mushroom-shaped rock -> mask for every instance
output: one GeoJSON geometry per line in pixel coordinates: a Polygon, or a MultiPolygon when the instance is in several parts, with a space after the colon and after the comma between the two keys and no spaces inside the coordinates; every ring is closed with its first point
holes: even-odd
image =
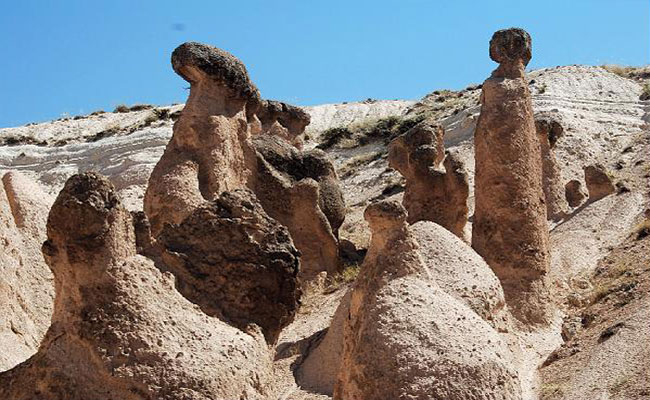
{"type": "Polygon", "coordinates": [[[6,370],[27,359],[36,352],[49,326],[52,313],[54,292],[53,277],[40,252],[40,247],[45,238],[45,219],[52,200],[40,188],[37,183],[17,172],[7,172],[0,183],[0,350],[0,371],[6,370]]]}
{"type": "Polygon", "coordinates": [[[485,260],[501,281],[507,301],[515,317],[525,323],[548,323],[551,317],[551,309],[547,285],[545,279],[550,267],[549,236],[545,198],[542,180],[543,169],[539,143],[534,122],[531,97],[524,75],[524,66],[530,58],[530,40],[528,34],[518,28],[495,33],[490,46],[491,57],[502,63],[483,84],[481,98],[482,106],[475,133],[475,210],[472,231],[472,246],[485,260]]]}
{"type": "Polygon", "coordinates": [[[196,42],[186,42],[177,47],[172,54],[171,61],[174,71],[191,84],[200,84],[209,79],[231,90],[233,95],[245,99],[259,99],[259,92],[255,85],[251,82],[245,65],[237,58],[228,52],[212,46],[196,42]]]}
{"type": "Polygon", "coordinates": [[[494,71],[493,76],[513,78],[523,77],[525,67],[532,57],[532,43],[530,35],[524,30],[519,28],[510,28],[495,32],[490,42],[489,50],[490,58],[501,65],[494,71]]]}
{"type": "Polygon", "coordinates": [[[463,164],[454,153],[445,155],[443,139],[444,133],[442,126],[424,121],[392,141],[389,148],[389,164],[403,175],[406,179],[406,186],[403,203],[408,211],[408,222],[413,223],[424,220],[436,222],[460,237],[464,239],[464,230],[467,220],[468,211],[467,200],[469,193],[468,177],[463,164]]]}
{"type": "Polygon", "coordinates": [[[578,180],[570,180],[565,186],[565,195],[569,206],[574,208],[580,206],[584,201],[587,198],[588,194],[584,189],[582,183],[578,180]]]}
{"type": "Polygon", "coordinates": [[[165,223],[180,223],[196,207],[206,200],[211,200],[223,191],[248,187],[255,161],[248,139],[250,134],[247,119],[247,105],[259,101],[259,94],[249,78],[245,66],[233,55],[211,46],[192,42],[180,45],[172,54],[172,66],[177,73],[190,82],[190,94],[180,118],[175,122],[173,135],[163,155],[152,172],[144,199],[144,209],[151,224],[152,235],[156,237],[162,230],[165,223]]]}
{"type": "Polygon", "coordinates": [[[281,329],[293,320],[294,314],[299,304],[300,291],[298,287],[299,255],[286,228],[266,214],[253,194],[245,189],[231,192],[225,192],[215,200],[198,208],[180,224],[166,226],[159,240],[164,249],[162,255],[163,262],[176,276],[179,291],[209,315],[218,316],[243,329],[253,322],[261,327],[269,343],[274,343],[281,329]]]}
{"type": "Polygon", "coordinates": [[[542,161],[542,173],[543,187],[547,211],[547,217],[552,220],[558,220],[565,216],[568,210],[565,192],[565,188],[562,181],[561,172],[553,150],[557,141],[563,134],[564,130],[560,121],[555,115],[545,113],[535,116],[535,124],[540,145],[542,161]]]}
{"type": "Polygon", "coordinates": [[[349,315],[345,321],[343,358],[334,392],[334,399],[374,400],[410,398],[471,399],[520,399],[520,384],[511,363],[511,353],[493,328],[469,308],[445,292],[430,278],[410,226],[406,222],[406,212],[398,202],[387,201],[370,205],[366,210],[365,215],[372,231],[371,245],[350,298],[349,315]]]}
{"type": "Polygon", "coordinates": [[[616,189],[610,176],[604,166],[598,164],[590,165],[584,168],[585,180],[586,186],[589,193],[589,202],[594,202],[603,198],[611,194],[615,193],[616,189]]]}
{"type": "Polygon", "coordinates": [[[173,275],[159,271],[152,261],[136,254],[135,238],[130,214],[121,204],[109,182],[98,175],[87,173],[71,177],[53,205],[47,223],[48,239],[43,246],[44,255],[54,274],[56,289],[55,306],[51,325],[37,353],[28,360],[11,370],[0,374],[0,398],[13,399],[71,400],[150,399],[204,400],[210,398],[260,398],[270,370],[270,355],[262,333],[253,328],[246,333],[204,313],[176,290],[173,275]]]}
{"type": "Polygon", "coordinates": [[[255,191],[263,207],[269,215],[288,227],[295,244],[301,254],[301,276],[310,279],[321,271],[336,272],[338,265],[338,230],[345,217],[345,205],[342,192],[333,165],[322,151],[315,150],[304,152],[298,150],[278,137],[262,135],[254,138],[254,146],[256,150],[258,170],[255,191]]]}

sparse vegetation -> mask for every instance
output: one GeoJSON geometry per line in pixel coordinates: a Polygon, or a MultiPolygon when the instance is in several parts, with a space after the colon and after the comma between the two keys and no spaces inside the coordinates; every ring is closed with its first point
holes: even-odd
{"type": "Polygon", "coordinates": [[[602,65],[601,68],[602,68],[621,77],[628,78],[629,78],[631,72],[635,69],[634,67],[615,65],[602,65]]]}
{"type": "Polygon", "coordinates": [[[127,109],[132,112],[138,111],[141,111],[151,109],[153,108],[153,106],[149,104],[136,104],[132,106],[127,109]]]}
{"type": "Polygon", "coordinates": [[[542,383],[540,390],[540,396],[541,400],[550,400],[550,399],[562,396],[564,394],[564,390],[563,385],[556,383],[542,383]]]}
{"type": "Polygon", "coordinates": [[[358,170],[358,167],[364,166],[368,164],[381,158],[385,153],[381,152],[371,152],[369,153],[363,154],[353,158],[341,167],[338,172],[339,172],[341,178],[346,178],[352,175],[356,171],[358,170]]]}
{"type": "Polygon", "coordinates": [[[646,219],[635,227],[634,231],[636,235],[637,240],[640,240],[648,236],[650,236],[650,219],[646,219]]]}
{"type": "Polygon", "coordinates": [[[124,104],[119,104],[121,105],[116,106],[114,110],[112,111],[115,113],[128,113],[129,111],[129,107],[124,104]]]}
{"type": "Polygon", "coordinates": [[[351,147],[358,145],[364,145],[372,142],[376,140],[382,140],[387,143],[394,138],[404,133],[426,118],[426,114],[417,114],[419,115],[406,117],[402,116],[392,116],[376,120],[364,122],[346,127],[337,127],[326,130],[321,136],[321,142],[317,147],[321,149],[327,149],[340,144],[344,139],[348,139],[352,140],[351,147]]]}
{"type": "Polygon", "coordinates": [[[538,88],[538,94],[543,94],[545,93],[547,89],[547,85],[546,83],[542,83],[538,88]]]}
{"type": "Polygon", "coordinates": [[[640,96],[640,100],[644,101],[646,100],[650,100],[650,83],[645,83],[643,86],[642,92],[640,96]]]}

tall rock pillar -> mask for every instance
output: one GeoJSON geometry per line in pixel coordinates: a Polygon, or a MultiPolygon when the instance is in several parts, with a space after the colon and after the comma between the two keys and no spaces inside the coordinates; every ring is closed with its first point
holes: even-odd
{"type": "Polygon", "coordinates": [[[531,58],[531,37],[523,29],[513,28],[496,32],[490,42],[490,57],[500,65],[483,84],[481,100],[482,106],[475,134],[476,169],[475,182],[475,208],[472,245],[491,267],[502,283],[507,302],[516,318],[525,323],[543,323],[549,320],[548,293],[545,282],[545,276],[549,269],[549,236],[545,198],[542,181],[542,162],[533,114],[531,97],[525,77],[525,67],[531,58]]]}

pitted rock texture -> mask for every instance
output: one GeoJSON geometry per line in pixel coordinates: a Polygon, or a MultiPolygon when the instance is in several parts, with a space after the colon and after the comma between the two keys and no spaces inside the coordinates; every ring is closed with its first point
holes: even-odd
{"type": "Polygon", "coordinates": [[[298,145],[297,139],[311,119],[299,108],[282,103],[264,100],[252,95],[247,98],[232,91],[241,89],[243,81],[250,83],[243,64],[233,56],[218,49],[190,43],[182,45],[175,51],[171,61],[175,70],[191,83],[190,95],[184,110],[174,126],[174,133],[162,157],[152,172],[144,201],[144,210],[148,218],[152,237],[157,239],[166,224],[179,224],[197,208],[219,196],[222,192],[248,188],[256,194],[266,213],[288,227],[297,249],[302,253],[303,277],[311,277],[322,271],[336,272],[338,263],[338,229],[345,217],[345,205],[333,165],[321,151],[302,152],[290,144],[298,145]],[[210,68],[206,63],[215,63],[210,68]]]}
{"type": "Polygon", "coordinates": [[[452,232],[461,238],[465,238],[464,229],[467,221],[468,211],[467,200],[469,193],[468,177],[463,164],[455,153],[448,153],[445,158],[444,143],[444,129],[439,125],[424,121],[392,141],[389,148],[389,165],[400,172],[406,179],[406,187],[403,199],[404,206],[408,211],[408,222],[413,223],[424,220],[436,222],[452,232]]]}
{"type": "Polygon", "coordinates": [[[612,179],[603,165],[599,164],[591,165],[584,168],[585,180],[586,185],[589,195],[589,202],[594,202],[614,193],[616,190],[614,185],[612,179]]]}
{"type": "Polygon", "coordinates": [[[430,278],[426,267],[422,262],[417,243],[406,221],[406,211],[395,200],[371,204],[366,210],[365,215],[372,231],[371,244],[359,276],[351,294],[349,314],[344,327],[345,342],[342,362],[334,392],[334,399],[356,400],[417,398],[464,399],[520,399],[520,386],[511,362],[509,350],[493,328],[466,306],[447,294],[430,278]],[[390,379],[385,378],[390,370],[390,379]]]}
{"type": "Polygon", "coordinates": [[[231,54],[216,47],[196,42],[186,42],[177,47],[172,54],[171,61],[174,71],[187,81],[193,84],[201,82],[208,78],[228,87],[238,96],[249,99],[259,99],[259,91],[250,79],[245,65],[238,59],[231,54]],[[199,78],[198,74],[205,75],[199,78]]]}
{"type": "Polygon", "coordinates": [[[561,171],[554,153],[554,149],[557,142],[562,136],[564,130],[560,121],[555,115],[544,113],[535,116],[535,124],[540,145],[542,161],[542,180],[547,212],[547,217],[552,220],[558,220],[563,218],[566,214],[568,210],[568,206],[561,171]]]}
{"type": "Polygon", "coordinates": [[[257,156],[258,174],[255,191],[262,205],[269,215],[288,227],[296,246],[301,253],[301,276],[311,280],[318,272],[325,271],[331,274],[338,270],[338,230],[344,220],[346,208],[342,193],[334,167],[321,150],[299,151],[278,137],[272,136],[259,136],[253,141],[257,156]]]}
{"type": "Polygon", "coordinates": [[[532,57],[532,41],[530,36],[525,30],[518,28],[510,28],[495,32],[490,42],[489,51],[490,58],[501,65],[493,73],[493,77],[523,77],[525,67],[529,62],[532,57]]]}
{"type": "Polygon", "coordinates": [[[567,202],[570,207],[577,207],[581,205],[588,196],[588,194],[583,187],[582,182],[578,180],[570,180],[565,186],[565,194],[567,202]]]}
{"type": "Polygon", "coordinates": [[[205,200],[211,200],[223,191],[245,188],[251,179],[255,158],[247,140],[249,133],[246,105],[259,100],[259,94],[250,81],[243,63],[229,53],[211,46],[191,42],[180,45],[172,55],[172,65],[175,71],[191,84],[189,97],[180,117],[174,125],[174,133],[161,158],[151,174],[144,201],[144,210],[149,218],[154,238],[160,233],[165,223],[179,223],[205,200]]]}
{"type": "Polygon", "coordinates": [[[545,276],[549,270],[549,233],[545,200],[542,180],[543,170],[539,142],[536,131],[528,82],[524,78],[524,68],[529,58],[529,40],[518,30],[496,32],[490,46],[492,58],[503,62],[483,84],[481,97],[482,107],[475,134],[475,210],[472,231],[472,246],[487,262],[501,281],[507,301],[515,317],[524,323],[547,323],[551,317],[545,276]],[[517,43],[521,48],[513,47],[517,43]]]}
{"type": "Polygon", "coordinates": [[[213,201],[196,209],[180,224],[166,226],[159,240],[164,249],[162,255],[163,262],[177,278],[177,289],[209,315],[216,316],[243,329],[253,322],[261,327],[269,343],[274,343],[280,330],[291,321],[298,306],[301,292],[298,286],[299,255],[286,228],[266,214],[253,194],[245,189],[231,192],[225,192],[213,201]]]}
{"type": "Polygon", "coordinates": [[[213,398],[265,398],[261,389],[267,379],[271,361],[263,336],[259,330],[252,329],[246,333],[204,313],[175,290],[173,276],[169,273],[162,273],[152,261],[136,254],[135,237],[130,215],[123,207],[108,180],[91,173],[71,177],[52,207],[47,224],[48,241],[43,245],[43,253],[55,277],[56,297],[52,323],[36,355],[12,370],[0,374],[0,397],[14,400],[27,399],[59,400],[160,399],[203,400],[213,398]]]}
{"type": "Polygon", "coordinates": [[[45,230],[46,215],[52,199],[42,191],[38,185],[20,173],[11,172],[4,175],[0,185],[0,371],[4,371],[22,362],[35,353],[49,326],[52,313],[54,295],[52,274],[46,264],[40,251],[40,246],[46,237],[45,230]]]}
{"type": "Polygon", "coordinates": [[[298,136],[302,134],[311,121],[310,115],[301,108],[286,103],[269,100],[262,100],[255,114],[259,121],[261,126],[261,133],[265,133],[280,137],[300,148],[302,147],[302,141],[298,136]]]}

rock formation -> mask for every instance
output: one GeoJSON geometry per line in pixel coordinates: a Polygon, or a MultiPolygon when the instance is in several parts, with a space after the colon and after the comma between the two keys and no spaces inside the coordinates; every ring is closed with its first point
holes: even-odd
{"type": "Polygon", "coordinates": [[[563,135],[563,128],[559,120],[553,114],[542,114],[535,117],[535,124],[540,144],[542,161],[542,181],[548,218],[555,221],[563,218],[568,210],[565,192],[565,187],[563,184],[560,170],[554,152],[554,148],[558,139],[563,135]]]}
{"type": "Polygon", "coordinates": [[[253,177],[254,154],[246,140],[249,134],[246,112],[247,103],[260,101],[259,92],[250,80],[244,64],[231,54],[211,46],[192,42],[183,44],[174,50],[171,60],[174,71],[190,83],[190,94],[180,118],[174,125],[174,133],[163,155],[151,174],[144,202],[145,211],[150,221],[154,238],[162,231],[164,223],[179,223],[204,201],[213,199],[223,191],[245,188],[253,177]]]}
{"type": "MultiPolygon", "coordinates": [[[[466,243],[446,229],[430,221],[421,221],[409,226],[409,233],[417,244],[419,255],[429,279],[437,284],[440,289],[470,309],[498,331],[507,329],[507,313],[503,291],[499,281],[485,261],[466,243]]],[[[332,395],[343,354],[344,340],[343,326],[348,317],[350,293],[343,297],[324,338],[306,358],[296,372],[301,386],[312,391],[332,395]]]]}
{"type": "Polygon", "coordinates": [[[261,327],[269,343],[275,343],[280,329],[290,323],[299,304],[300,291],[297,284],[299,257],[286,228],[266,214],[252,193],[246,190],[237,190],[232,192],[225,192],[213,201],[196,209],[181,224],[165,226],[159,241],[164,248],[162,255],[163,264],[176,276],[178,290],[209,315],[216,316],[243,329],[252,322],[261,327]]]}
{"type": "Polygon", "coordinates": [[[404,206],[408,211],[408,223],[426,220],[436,222],[452,232],[461,238],[465,238],[464,229],[467,221],[468,211],[467,200],[469,193],[468,176],[461,161],[452,153],[445,155],[443,138],[444,132],[442,126],[434,124],[428,121],[424,121],[392,141],[389,148],[389,165],[400,172],[406,179],[406,187],[403,199],[404,206]]]}
{"type": "Polygon", "coordinates": [[[25,176],[15,172],[11,172],[4,175],[0,184],[0,372],[8,369],[25,360],[35,353],[49,326],[52,313],[54,291],[51,272],[45,263],[39,248],[45,239],[45,220],[51,200],[37,185],[25,176]]]}
{"type": "Polygon", "coordinates": [[[7,399],[79,400],[84,399],[153,399],[264,398],[262,388],[267,380],[271,361],[263,335],[257,327],[251,326],[244,332],[204,313],[176,290],[173,276],[156,268],[151,260],[136,254],[135,236],[130,214],[124,209],[107,180],[91,173],[70,177],[50,211],[47,226],[48,239],[43,246],[43,253],[55,276],[56,297],[52,323],[36,355],[17,367],[0,375],[0,398],[7,399]]]}
{"type": "Polygon", "coordinates": [[[365,261],[351,295],[349,313],[344,326],[344,345],[343,358],[334,392],[334,399],[356,400],[417,398],[464,399],[521,399],[519,382],[510,362],[511,354],[494,329],[466,306],[447,294],[430,278],[406,219],[406,210],[396,201],[384,201],[368,206],[365,215],[372,232],[371,244],[365,261]]]}
{"type": "Polygon", "coordinates": [[[591,165],[584,168],[585,180],[586,185],[589,195],[589,202],[594,202],[603,198],[611,194],[615,193],[616,189],[612,181],[612,179],[603,166],[599,164],[591,165]]]}
{"type": "Polygon", "coordinates": [[[255,86],[250,80],[243,64],[233,56],[217,48],[197,43],[185,43],[177,48],[172,55],[172,64],[176,72],[191,84],[190,95],[181,116],[174,126],[174,133],[163,155],[151,175],[144,202],[144,209],[151,225],[151,234],[155,239],[162,233],[165,224],[179,224],[197,208],[207,201],[212,201],[225,191],[248,189],[255,193],[266,213],[287,227],[298,249],[302,254],[302,277],[309,278],[321,271],[335,272],[338,264],[337,231],[343,220],[345,210],[342,194],[332,165],[323,153],[300,151],[289,143],[299,144],[296,139],[309,122],[309,116],[297,107],[277,102],[261,100],[255,86]]]}
{"type": "Polygon", "coordinates": [[[546,208],[542,180],[542,161],[540,155],[540,147],[535,130],[530,92],[524,74],[524,69],[531,57],[531,39],[527,32],[514,28],[496,32],[490,42],[490,57],[500,65],[483,84],[481,97],[482,107],[475,134],[475,153],[476,163],[475,186],[475,209],[472,239],[472,246],[487,262],[501,281],[507,301],[515,317],[526,323],[541,323],[548,322],[550,315],[545,277],[549,269],[549,237],[546,208]]]}
{"type": "Polygon", "coordinates": [[[259,120],[261,132],[282,138],[299,148],[302,148],[302,142],[299,137],[304,131],[306,127],[310,122],[310,116],[301,108],[281,102],[269,100],[262,100],[255,111],[254,116],[259,120]]]}
{"type": "Polygon", "coordinates": [[[577,180],[570,180],[565,186],[565,195],[569,206],[574,208],[580,206],[584,201],[588,195],[583,188],[582,183],[577,180]]]}

